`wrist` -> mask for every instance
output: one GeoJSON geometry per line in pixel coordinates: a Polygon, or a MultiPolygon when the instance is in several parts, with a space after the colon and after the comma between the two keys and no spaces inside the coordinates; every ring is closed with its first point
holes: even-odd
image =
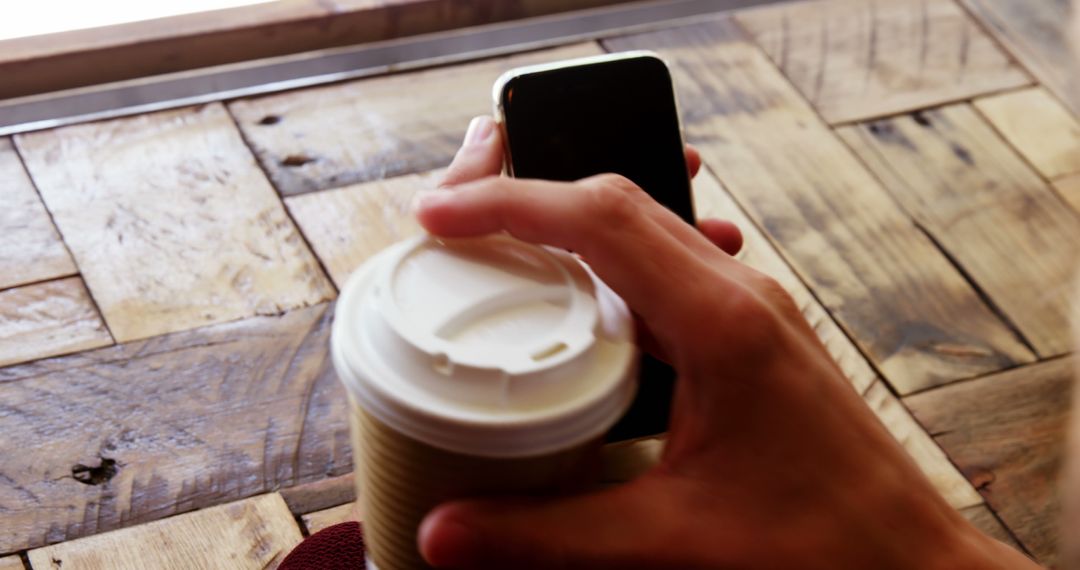
{"type": "MultiPolygon", "coordinates": [[[[982,533],[947,503],[923,477],[889,477],[880,472],[878,477],[867,477],[873,484],[861,486],[855,494],[858,498],[855,507],[839,518],[836,538],[847,543],[838,546],[845,550],[837,557],[844,562],[832,568],[875,568],[883,570],[967,570],[1039,568],[1022,554],[982,533]]],[[[896,474],[904,472],[900,466],[882,458],[874,467],[896,474]]]]}
{"type": "Polygon", "coordinates": [[[1023,554],[1007,545],[981,532],[942,499],[915,508],[915,513],[922,512],[905,521],[904,526],[888,529],[890,546],[878,550],[883,556],[878,557],[873,567],[882,569],[909,570],[1014,570],[1037,569],[1041,567],[1023,554]]]}

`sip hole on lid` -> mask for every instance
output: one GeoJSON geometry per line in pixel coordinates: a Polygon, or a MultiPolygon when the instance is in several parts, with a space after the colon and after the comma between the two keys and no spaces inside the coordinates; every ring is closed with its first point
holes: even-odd
{"type": "Polygon", "coordinates": [[[436,372],[449,377],[453,372],[453,364],[447,355],[441,353],[433,355],[432,360],[432,367],[436,372]]]}
{"type": "Polygon", "coordinates": [[[547,348],[531,355],[533,360],[538,362],[554,356],[567,349],[568,345],[563,342],[559,342],[547,348]]]}
{"type": "Polygon", "coordinates": [[[336,370],[358,405],[384,425],[425,444],[456,452],[493,457],[524,457],[563,449],[600,436],[622,415],[634,395],[637,349],[633,342],[633,318],[625,304],[579,260],[563,250],[523,243],[507,236],[446,240],[422,236],[396,244],[365,262],[344,285],[336,308],[331,347],[336,370]]]}

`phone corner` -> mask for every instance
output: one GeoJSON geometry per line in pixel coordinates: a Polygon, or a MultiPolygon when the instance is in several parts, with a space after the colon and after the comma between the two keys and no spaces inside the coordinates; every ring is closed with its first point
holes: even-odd
{"type": "Polygon", "coordinates": [[[503,105],[503,95],[506,89],[510,87],[514,80],[519,74],[519,69],[512,69],[504,72],[496,79],[492,86],[492,101],[495,108],[500,109],[503,105]]]}

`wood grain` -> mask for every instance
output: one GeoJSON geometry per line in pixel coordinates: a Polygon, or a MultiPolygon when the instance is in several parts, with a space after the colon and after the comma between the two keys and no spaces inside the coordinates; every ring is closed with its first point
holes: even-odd
{"type": "Polygon", "coordinates": [[[999,520],[987,506],[985,504],[961,509],[961,514],[977,528],[984,533],[1021,551],[1022,547],[1002,524],[999,520]]]}
{"type": "Polygon", "coordinates": [[[7,557],[0,558],[0,570],[26,570],[26,569],[21,559],[17,556],[9,556],[7,557]]]}
{"type": "Polygon", "coordinates": [[[999,50],[992,39],[951,0],[829,0],[821,2],[794,2],[737,13],[737,19],[829,123],[850,122],[952,102],[995,91],[1030,84],[1026,73],[999,50]]]}
{"type": "Polygon", "coordinates": [[[1080,124],[1067,108],[1043,88],[1039,87],[974,100],[975,107],[1006,139],[1012,146],[1046,178],[1053,179],[1080,173],[1080,124]]]}
{"type": "Polygon", "coordinates": [[[302,516],[303,523],[309,534],[314,534],[327,527],[344,522],[351,521],[360,521],[356,503],[347,503],[323,510],[310,513],[302,516]]]}
{"type": "Polygon", "coordinates": [[[5,138],[0,140],[0,237],[0,289],[75,274],[77,270],[53,225],[48,213],[41,202],[10,140],[5,138]]]}
{"type": "Polygon", "coordinates": [[[1080,174],[1059,179],[1053,182],[1053,186],[1060,196],[1064,199],[1066,203],[1070,204],[1076,212],[1080,212],[1080,174]]]}
{"type": "Polygon", "coordinates": [[[7,365],[109,345],[113,342],[81,280],[77,276],[0,291],[0,366],[7,365]]]}
{"type": "Polygon", "coordinates": [[[837,130],[890,191],[895,199],[971,278],[1044,358],[1071,350],[1070,333],[1071,281],[1080,260],[1080,217],[1062,206],[1060,198],[1034,173],[969,105],[956,105],[837,130]]]}
{"type": "Polygon", "coordinates": [[[498,75],[512,67],[600,53],[598,46],[589,43],[448,67],[350,82],[338,85],[234,102],[229,107],[278,190],[289,195],[430,170],[447,165],[459,146],[470,118],[492,112],[491,87],[498,75]]]}
{"type": "Polygon", "coordinates": [[[808,289],[765,236],[747,216],[708,168],[704,168],[693,183],[695,212],[699,219],[717,218],[729,220],[738,226],[742,232],[744,240],[743,248],[738,257],[744,263],[776,279],[789,293],[854,388],[861,394],[867,390],[876,378],[876,374],[865,358],[808,289]]]}
{"type": "Polygon", "coordinates": [[[405,176],[286,198],[285,202],[289,211],[337,286],[342,287],[350,274],[369,257],[396,242],[419,233],[421,229],[411,211],[411,201],[416,191],[435,188],[442,170],[427,173],[405,176]]]}
{"type": "Polygon", "coordinates": [[[1071,107],[1074,113],[1080,112],[1074,96],[1072,79],[1080,65],[1075,56],[1069,38],[1070,2],[1066,0],[1046,0],[1034,1],[1012,0],[959,0],[1010,53],[1042,84],[1047,87],[1061,100],[1071,107]]]}
{"type": "Polygon", "coordinates": [[[31,551],[29,557],[34,570],[61,570],[74,568],[87,570],[206,569],[262,570],[276,567],[302,538],[298,526],[280,496],[274,493],[206,509],[151,523],[59,544],[31,551]]]}
{"type": "Polygon", "coordinates": [[[118,341],[127,341],[257,315],[275,314],[332,298],[333,290],[242,141],[225,109],[218,104],[21,135],[15,140],[109,327],[118,341]]]}
{"type": "Polygon", "coordinates": [[[915,420],[904,406],[888,389],[882,382],[876,382],[865,394],[864,399],[893,436],[897,439],[922,470],[934,486],[954,508],[961,509],[981,504],[983,500],[973,487],[949,460],[945,453],[915,420]]]}
{"type": "Polygon", "coordinates": [[[708,23],[606,41],[604,46],[617,50],[638,48],[655,49],[668,58],[680,93],[687,138],[698,147],[711,168],[860,348],[899,392],[904,393],[1010,367],[1035,357],[995,315],[935,245],[897,207],[892,198],[820,119],[761,52],[745,41],[730,20],[717,20],[708,23]]]}
{"type": "Polygon", "coordinates": [[[313,481],[311,482],[281,489],[280,493],[294,515],[305,514],[354,501],[356,497],[355,475],[351,472],[346,474],[313,481]]]}
{"type": "Polygon", "coordinates": [[[291,311],[280,317],[257,317],[17,366],[0,369],[0,484],[0,505],[6,531],[0,534],[0,552],[10,552],[138,524],[229,501],[347,473],[352,467],[344,393],[328,360],[331,307],[325,304],[291,311]]]}
{"type": "Polygon", "coordinates": [[[706,168],[694,180],[695,210],[700,218],[719,218],[731,221],[741,229],[744,237],[744,247],[739,256],[740,260],[778,280],[792,296],[833,357],[840,365],[848,379],[887,428],[901,444],[950,504],[959,509],[981,503],[982,499],[950,462],[943,452],[880,381],[875,382],[875,375],[871,367],[765,237],[736,204],[734,200],[706,168]]]}
{"type": "Polygon", "coordinates": [[[1057,559],[1056,541],[1059,529],[1059,506],[1056,489],[1061,464],[1066,423],[1071,400],[1069,394],[1073,384],[1075,359],[1061,358],[907,397],[904,401],[917,419],[934,437],[1008,527],[1040,562],[1052,567],[1057,559]]]}

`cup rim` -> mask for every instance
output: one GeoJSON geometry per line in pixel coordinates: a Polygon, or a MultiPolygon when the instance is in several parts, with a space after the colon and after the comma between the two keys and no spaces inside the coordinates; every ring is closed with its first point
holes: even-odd
{"type": "MultiPolygon", "coordinates": [[[[628,409],[636,392],[638,351],[633,341],[633,321],[626,304],[580,260],[573,258],[592,280],[600,326],[613,327],[626,336],[617,343],[601,337],[584,357],[590,366],[606,373],[597,383],[597,389],[584,392],[573,401],[556,404],[536,411],[485,415],[479,411],[436,406],[414,393],[394,393],[378,378],[394,375],[375,350],[360,337],[356,323],[358,317],[378,319],[361,303],[379,268],[432,237],[421,236],[396,244],[372,257],[353,273],[342,288],[336,307],[331,336],[332,361],[340,380],[360,406],[384,424],[419,441],[436,447],[466,454],[496,457],[519,457],[544,454],[573,447],[606,432],[628,409]]],[[[545,248],[565,257],[572,254],[545,248]]]]}

